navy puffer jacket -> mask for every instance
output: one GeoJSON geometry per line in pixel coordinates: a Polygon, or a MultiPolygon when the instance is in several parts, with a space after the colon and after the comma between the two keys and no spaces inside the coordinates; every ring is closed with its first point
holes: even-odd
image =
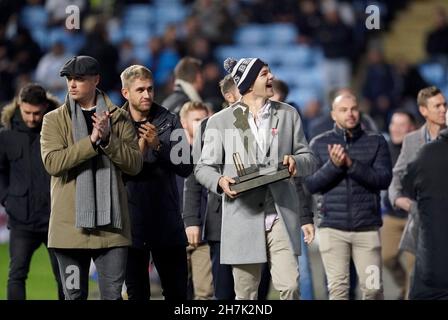
{"type": "Polygon", "coordinates": [[[380,207],[380,191],[388,188],[392,177],[392,171],[390,155],[386,141],[382,135],[362,130],[359,124],[352,132],[352,137],[348,136],[347,132],[335,125],[334,129],[326,132],[316,137],[311,141],[310,146],[319,161],[319,168],[316,172],[305,179],[306,186],[311,193],[319,193],[323,195],[319,227],[329,227],[349,231],[359,231],[370,230],[381,227],[382,221],[380,207]],[[335,166],[329,157],[328,144],[341,144],[354,162],[350,168],[335,166]]]}

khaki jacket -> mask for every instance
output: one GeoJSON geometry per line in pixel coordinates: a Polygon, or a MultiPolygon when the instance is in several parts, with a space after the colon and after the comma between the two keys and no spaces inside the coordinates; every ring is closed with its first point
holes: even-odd
{"type": "MultiPolygon", "coordinates": [[[[118,179],[119,197],[123,225],[123,229],[119,230],[108,227],[103,227],[92,230],[75,227],[75,202],[77,166],[83,162],[97,155],[98,151],[93,147],[88,135],[74,144],[72,126],[69,107],[67,103],[44,116],[41,134],[41,153],[44,165],[51,177],[51,212],[49,226],[48,246],[54,248],[68,248],[93,249],[126,246],[131,244],[130,223],[127,202],[127,194],[122,179],[118,179]]],[[[126,111],[119,108],[113,113],[111,120],[111,132],[109,144],[102,149],[115,165],[119,178],[123,172],[130,175],[137,175],[142,168],[143,162],[134,128],[126,111]]],[[[111,110],[116,108],[107,96],[103,94],[107,107],[111,110]]]]}

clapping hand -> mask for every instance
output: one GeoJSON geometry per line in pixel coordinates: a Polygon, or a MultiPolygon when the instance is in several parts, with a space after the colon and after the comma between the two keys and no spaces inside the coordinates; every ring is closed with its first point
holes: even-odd
{"type": "Polygon", "coordinates": [[[109,140],[110,132],[110,122],[109,120],[111,116],[110,112],[106,111],[105,110],[102,114],[98,114],[96,113],[92,116],[93,124],[93,128],[91,136],[91,141],[96,143],[99,140],[106,144],[109,140]]]}
{"type": "Polygon", "coordinates": [[[340,167],[345,166],[349,167],[352,165],[352,161],[348,154],[342,146],[343,145],[337,144],[332,144],[334,145],[329,144],[328,146],[328,150],[330,157],[331,160],[335,166],[340,167]]]}
{"type": "Polygon", "coordinates": [[[139,144],[140,148],[146,149],[146,148],[150,147],[154,149],[158,148],[157,147],[160,143],[158,136],[157,129],[153,124],[148,123],[144,123],[138,128],[139,144]]]}

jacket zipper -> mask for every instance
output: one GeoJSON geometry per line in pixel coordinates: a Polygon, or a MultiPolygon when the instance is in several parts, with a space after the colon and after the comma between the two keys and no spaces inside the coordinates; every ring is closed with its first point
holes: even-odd
{"type": "MultiPolygon", "coordinates": [[[[351,198],[352,188],[351,181],[348,175],[346,177],[347,201],[348,221],[349,230],[353,230],[353,218],[352,209],[351,198]]],[[[348,156],[349,153],[350,145],[351,141],[346,130],[344,130],[344,137],[346,152],[348,156]]]]}

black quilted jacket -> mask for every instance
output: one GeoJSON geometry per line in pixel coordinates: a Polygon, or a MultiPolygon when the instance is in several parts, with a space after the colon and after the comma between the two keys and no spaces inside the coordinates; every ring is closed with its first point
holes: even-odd
{"type": "Polygon", "coordinates": [[[386,141],[382,135],[365,131],[359,126],[353,129],[353,134],[350,138],[346,131],[335,126],[334,129],[317,136],[311,141],[310,146],[319,161],[319,168],[316,172],[305,179],[306,186],[311,193],[319,193],[323,195],[319,227],[329,227],[349,231],[360,231],[378,228],[382,225],[380,205],[380,191],[388,188],[392,177],[392,172],[390,155],[386,141]],[[351,167],[336,167],[329,158],[328,144],[342,144],[354,163],[351,167]]]}

